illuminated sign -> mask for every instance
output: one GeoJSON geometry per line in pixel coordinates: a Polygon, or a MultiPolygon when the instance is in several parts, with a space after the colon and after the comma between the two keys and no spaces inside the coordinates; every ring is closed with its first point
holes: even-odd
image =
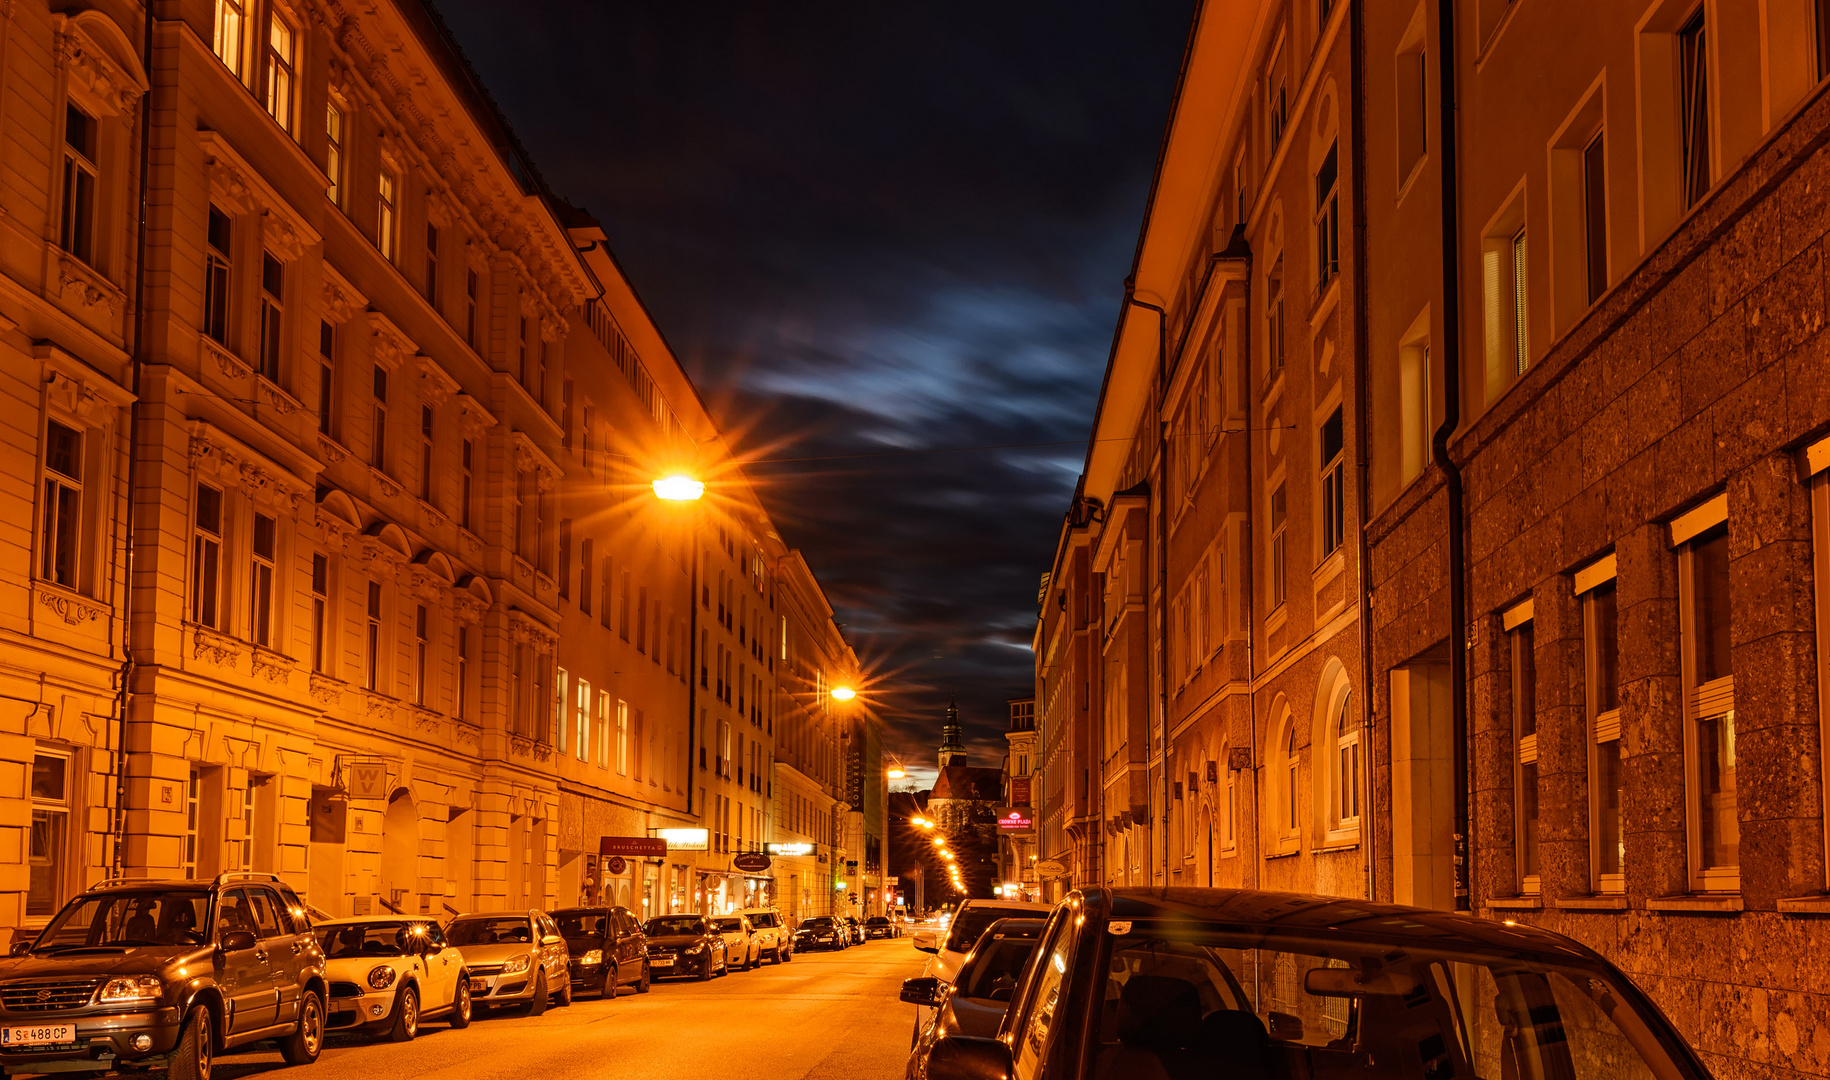
{"type": "Polygon", "coordinates": [[[709,841],[708,830],[701,828],[672,828],[656,830],[656,837],[665,842],[668,851],[702,851],[709,850],[709,841]]]}
{"type": "Polygon", "coordinates": [[[997,826],[1004,831],[1030,831],[1033,827],[1033,818],[1022,809],[1010,809],[1000,813],[997,819],[997,826]]]}
{"type": "Polygon", "coordinates": [[[665,856],[669,845],[664,840],[654,837],[601,836],[599,855],[639,858],[659,858],[665,856]]]}
{"type": "Polygon", "coordinates": [[[797,841],[796,843],[769,843],[764,846],[768,855],[776,857],[791,857],[804,856],[814,853],[814,844],[797,841]]]}

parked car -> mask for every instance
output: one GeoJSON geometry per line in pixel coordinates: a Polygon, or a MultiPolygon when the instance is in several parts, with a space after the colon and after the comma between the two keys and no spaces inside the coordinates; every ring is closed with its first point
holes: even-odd
{"type": "Polygon", "coordinates": [[[809,950],[815,948],[823,948],[831,950],[843,950],[849,946],[849,932],[838,918],[830,915],[816,915],[804,919],[797,928],[794,935],[794,947],[798,950],[809,950]]]}
{"type": "Polygon", "coordinates": [[[943,929],[917,931],[913,936],[913,946],[918,950],[935,954],[923,971],[923,976],[933,976],[944,982],[951,982],[961,963],[987,927],[1000,918],[1019,917],[1037,917],[1050,911],[1049,905],[1022,902],[967,899],[960,906],[943,925],[943,929]]]}
{"type": "Polygon", "coordinates": [[[715,974],[728,974],[729,962],[725,937],[715,931],[709,919],[698,914],[676,914],[650,918],[644,926],[648,949],[649,966],[653,977],[680,976],[708,980],[715,974]]]}
{"type": "Polygon", "coordinates": [[[778,964],[791,961],[793,951],[793,937],[778,911],[767,908],[745,909],[739,913],[748,918],[762,954],[769,956],[778,964]]]}
{"type": "Polygon", "coordinates": [[[864,921],[863,928],[864,936],[866,940],[873,938],[891,938],[899,936],[900,930],[887,916],[871,916],[864,921]]]}
{"type": "Polygon", "coordinates": [[[325,977],[329,988],[326,1030],[368,1035],[386,1032],[395,1043],[413,1040],[424,1020],[443,1019],[453,1028],[467,1028],[473,1015],[469,977],[461,952],[447,943],[442,929],[432,921],[401,916],[340,918],[316,924],[317,939],[325,957],[325,977]]]}
{"type": "Polygon", "coordinates": [[[459,949],[469,972],[473,1003],[479,1006],[526,1005],[530,1016],[542,1013],[550,1001],[565,1007],[572,1002],[572,990],[566,945],[556,926],[545,913],[533,910],[467,913],[454,919],[446,929],[447,940],[459,949]]]}
{"type": "Polygon", "coordinates": [[[918,1006],[935,1007],[931,1013],[919,1009],[907,1080],[924,1080],[928,1049],[940,1039],[950,1035],[994,1037],[1046,922],[1041,919],[1002,919],[992,923],[963,962],[953,983],[944,983],[931,976],[904,980],[900,999],[918,1006]]]}
{"type": "Polygon", "coordinates": [[[574,991],[594,992],[605,998],[613,999],[621,985],[632,985],[637,993],[648,993],[650,983],[646,939],[640,923],[628,909],[620,906],[567,908],[552,912],[551,916],[566,944],[569,957],[569,977],[574,991]]]}
{"type": "Polygon", "coordinates": [[[272,874],[233,873],[207,881],[109,880],[70,900],[33,939],[15,943],[10,957],[0,961],[0,1065],[7,1074],[97,1069],[166,1067],[172,1080],[207,1080],[217,1053],[275,1039],[286,1062],[306,1065],[319,1057],[325,1028],[324,959],[301,901],[285,883],[272,874]]]}
{"type": "Polygon", "coordinates": [[[866,939],[862,923],[854,916],[845,916],[844,921],[852,944],[862,944],[866,939]]]}
{"type": "Polygon", "coordinates": [[[747,917],[735,914],[711,918],[713,930],[724,938],[728,957],[737,970],[748,970],[761,963],[760,948],[747,917]]]}
{"type": "Polygon", "coordinates": [[[1709,1074],[1665,1017],[1627,977],[1591,949],[1552,932],[1464,915],[1346,899],[1237,890],[1189,889],[1092,889],[1071,894],[1051,915],[995,1037],[948,1034],[933,1042],[920,1066],[929,1080],[978,1080],[1015,1075],[1030,1080],[1165,1076],[1375,1076],[1385,1080],[1427,1080],[1439,1077],[1657,1077],[1661,1080],[1707,1080],[1709,1074]]]}

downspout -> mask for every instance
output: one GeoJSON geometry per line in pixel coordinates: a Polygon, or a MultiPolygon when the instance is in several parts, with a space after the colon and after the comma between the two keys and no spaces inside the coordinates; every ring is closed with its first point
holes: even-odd
{"type": "Polygon", "coordinates": [[[1161,836],[1163,883],[1168,885],[1170,852],[1169,829],[1168,721],[1170,697],[1168,678],[1169,641],[1167,564],[1169,519],[1167,426],[1164,414],[1168,384],[1167,317],[1163,307],[1136,299],[1134,279],[1126,282],[1125,303],[1152,311],[1158,316],[1159,334],[1156,410],[1158,476],[1155,493],[1158,506],[1158,548],[1157,571],[1159,600],[1155,614],[1158,625],[1158,656],[1156,664],[1159,688],[1159,777],[1162,789],[1161,817],[1155,830],[1161,836]]]}
{"type": "Polygon", "coordinates": [[[130,360],[133,400],[129,407],[128,456],[125,481],[126,499],[120,592],[122,661],[116,691],[117,732],[114,759],[115,782],[112,830],[114,841],[110,877],[125,876],[126,821],[125,805],[128,783],[127,740],[134,671],[133,638],[134,555],[137,530],[136,501],[142,402],[142,375],[146,360],[143,353],[149,177],[152,96],[156,88],[152,66],[154,18],[150,5],[143,12],[143,44],[142,65],[149,85],[140,102],[138,180],[133,314],[126,327],[131,333],[130,360]]]}
{"type": "Polygon", "coordinates": [[[1354,387],[1357,404],[1356,466],[1359,517],[1357,581],[1362,677],[1361,705],[1363,788],[1361,839],[1367,899],[1376,900],[1376,849],[1377,821],[1372,797],[1375,753],[1372,671],[1371,597],[1367,587],[1371,551],[1366,528],[1371,516],[1370,457],[1369,349],[1365,161],[1365,110],[1364,19],[1363,0],[1355,0],[1350,9],[1351,110],[1352,152],[1354,320],[1354,387]]]}
{"type": "Polygon", "coordinates": [[[1449,648],[1453,740],[1454,806],[1454,867],[1455,911],[1470,911],[1471,861],[1467,686],[1466,659],[1467,625],[1465,585],[1464,491],[1461,473],[1449,454],[1448,442],[1460,423],[1460,346],[1458,219],[1458,193],[1456,183],[1456,59],[1452,2],[1438,0],[1439,97],[1443,291],[1443,346],[1441,350],[1444,396],[1443,420],[1432,437],[1433,459],[1444,474],[1447,499],[1450,627],[1449,648]]]}

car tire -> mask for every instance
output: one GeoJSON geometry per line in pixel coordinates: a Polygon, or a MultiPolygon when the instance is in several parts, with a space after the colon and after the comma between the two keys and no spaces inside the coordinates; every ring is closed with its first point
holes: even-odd
{"type": "Polygon", "coordinates": [[[639,980],[635,985],[636,994],[646,994],[649,992],[651,980],[651,973],[648,966],[645,962],[642,967],[639,980]]]}
{"type": "Polygon", "coordinates": [[[709,981],[713,976],[715,970],[713,956],[708,952],[701,970],[698,976],[698,980],[702,982],[709,981]]]}
{"type": "Polygon", "coordinates": [[[470,986],[470,980],[467,972],[460,972],[459,979],[448,1018],[448,1026],[455,1031],[468,1027],[473,1017],[474,1010],[470,986]]]}
{"type": "Polygon", "coordinates": [[[606,968],[599,989],[600,997],[606,1000],[614,1000],[617,996],[619,985],[619,969],[614,963],[606,968]]]}
{"type": "Polygon", "coordinates": [[[210,1080],[214,1054],[213,1018],[207,1007],[200,1004],[189,1007],[182,1023],[180,1037],[168,1070],[169,1080],[210,1080]]]}
{"type": "Polygon", "coordinates": [[[322,1050],[325,1027],[325,1016],[323,1004],[317,993],[307,990],[301,1000],[298,1024],[293,1033],[279,1042],[282,1058],[290,1065],[305,1065],[315,1062],[322,1050]]]}
{"type": "Polygon", "coordinates": [[[573,990],[568,971],[567,976],[563,979],[561,988],[557,996],[557,1005],[562,1008],[569,1007],[573,1001],[573,990]]]}
{"type": "Polygon", "coordinates": [[[542,1015],[547,1007],[549,995],[544,969],[540,967],[537,971],[533,995],[529,1002],[527,1015],[532,1016],[542,1015]]]}
{"type": "Polygon", "coordinates": [[[412,986],[406,986],[399,994],[396,1003],[393,1023],[388,1035],[389,1041],[399,1043],[410,1042],[416,1037],[419,1023],[419,1001],[417,989],[412,986]]]}

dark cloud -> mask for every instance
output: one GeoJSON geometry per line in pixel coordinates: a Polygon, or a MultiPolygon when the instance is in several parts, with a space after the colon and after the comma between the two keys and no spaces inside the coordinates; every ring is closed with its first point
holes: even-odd
{"type": "Polygon", "coordinates": [[[883,674],[875,705],[891,722],[891,745],[913,764],[931,764],[945,701],[957,694],[976,761],[989,765],[1003,756],[1004,699],[1029,693],[1034,599],[1085,447],[1033,445],[1085,438],[1192,6],[1188,0],[880,4],[627,4],[434,0],[552,187],[592,212],[723,425],[765,461],[748,469],[788,541],[804,550],[858,653],[883,674]],[[1011,449],[907,454],[976,445],[1011,449]]]}

